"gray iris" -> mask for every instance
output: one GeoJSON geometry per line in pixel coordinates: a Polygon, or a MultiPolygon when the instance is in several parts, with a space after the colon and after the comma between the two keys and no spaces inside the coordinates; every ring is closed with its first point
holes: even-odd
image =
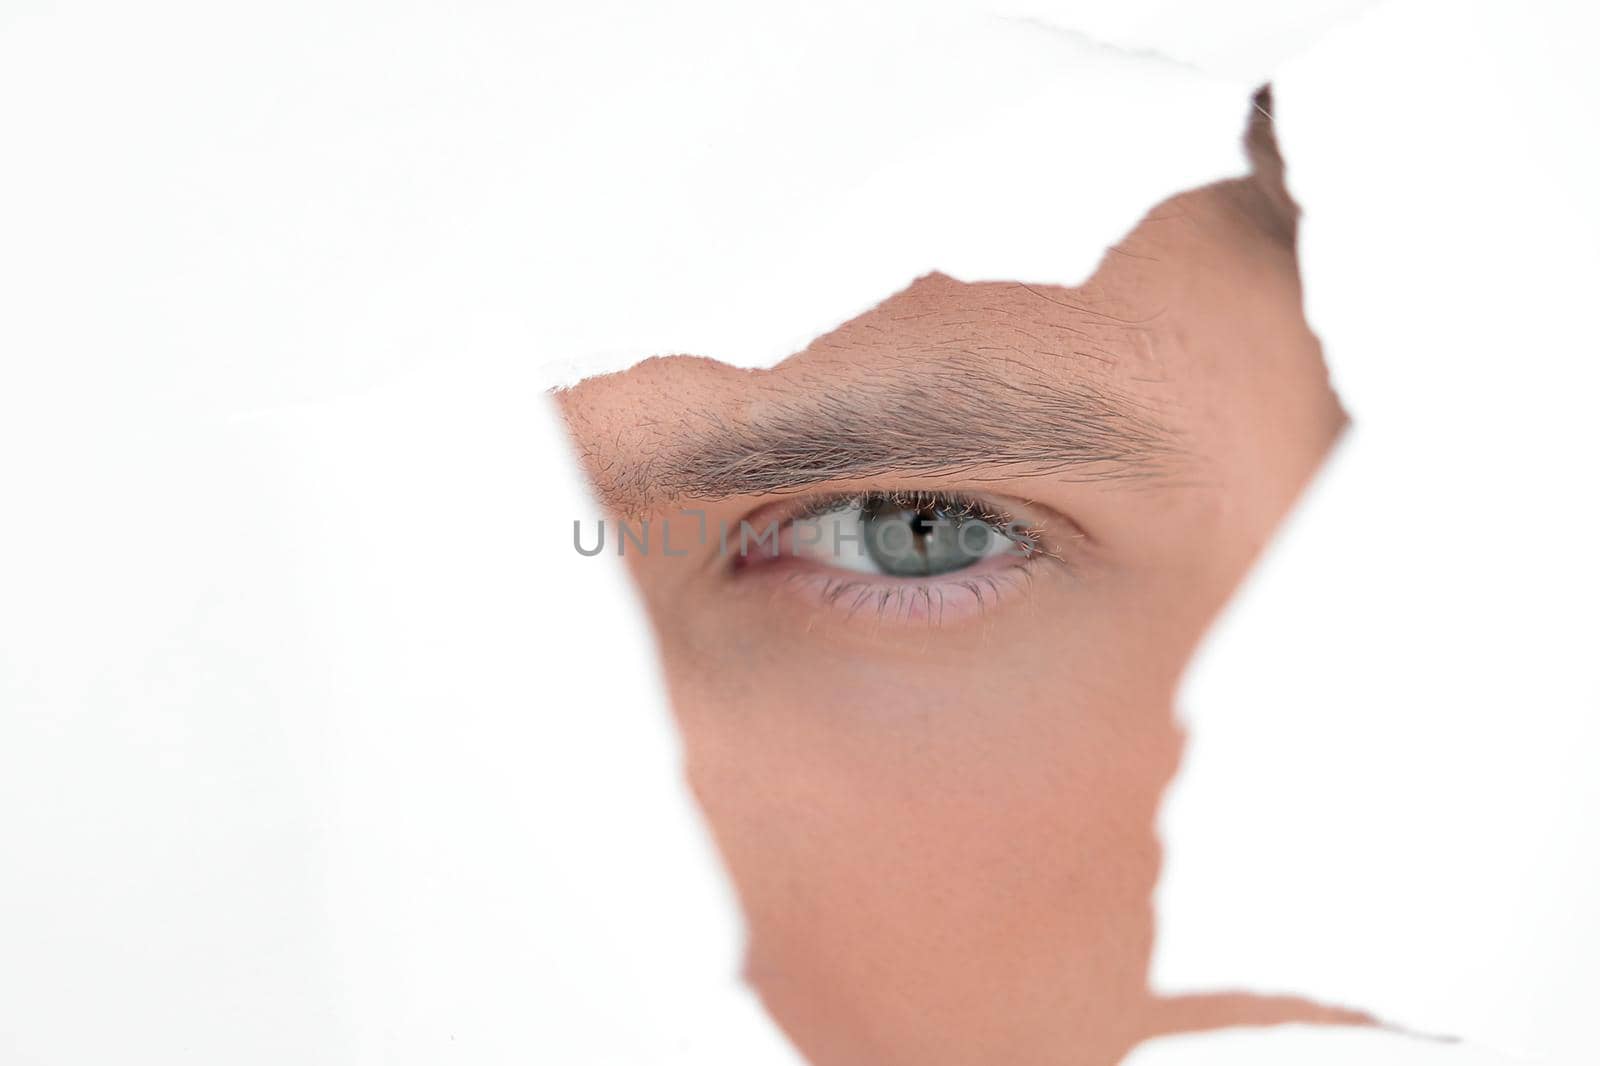
{"type": "Polygon", "coordinates": [[[866,553],[885,574],[904,577],[925,577],[963,569],[982,559],[990,549],[995,533],[988,523],[978,519],[956,517],[936,507],[910,508],[887,501],[869,503],[862,508],[861,515],[866,553]]]}

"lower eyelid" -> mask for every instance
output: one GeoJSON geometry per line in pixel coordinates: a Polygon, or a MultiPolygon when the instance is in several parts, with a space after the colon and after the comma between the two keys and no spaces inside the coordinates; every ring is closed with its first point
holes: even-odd
{"type": "Polygon", "coordinates": [[[924,579],[910,580],[846,571],[815,565],[804,560],[778,559],[752,570],[747,577],[777,582],[776,594],[795,597],[802,605],[838,613],[845,618],[890,623],[949,624],[984,615],[1026,591],[1031,562],[1012,558],[992,567],[975,568],[924,579]]]}

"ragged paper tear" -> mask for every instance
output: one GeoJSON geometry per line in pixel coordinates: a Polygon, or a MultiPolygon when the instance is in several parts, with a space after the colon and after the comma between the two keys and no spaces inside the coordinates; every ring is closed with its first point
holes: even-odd
{"type": "Polygon", "coordinates": [[[1358,1004],[1397,1026],[1537,1062],[1593,1062],[1600,1048],[1589,1005],[1600,986],[1600,837],[1592,824],[1600,789],[1588,766],[1600,744],[1600,687],[1594,671],[1597,524],[1588,471],[1595,454],[1587,407],[1599,381],[1586,349],[1588,297],[1600,280],[1593,153],[1573,140],[1600,97],[1586,50],[1594,19],[1570,6],[1389,4],[1338,30],[1275,75],[1279,137],[1304,214],[1301,251],[1307,310],[1355,426],[1201,652],[1181,699],[1193,740],[1162,820],[1166,850],[1154,984],[1165,991],[1216,986],[1282,990],[1358,1004]]]}
{"type": "Polygon", "coordinates": [[[1236,138],[1253,80],[1098,41],[1063,23],[974,3],[807,4],[779,9],[705,0],[668,6],[615,1],[568,6],[388,9],[381,5],[278,5],[269,18],[179,2],[136,10],[87,3],[9,17],[2,78],[11,107],[6,121],[16,156],[31,162],[3,175],[12,245],[29,251],[7,274],[16,344],[36,355],[27,373],[53,395],[113,408],[132,400],[181,409],[248,409],[366,387],[407,365],[434,360],[540,366],[554,385],[660,354],[695,353],[742,366],[768,366],[933,269],[958,277],[1078,281],[1145,211],[1171,193],[1245,170],[1236,138]],[[123,357],[99,365],[113,336],[123,357]]]}

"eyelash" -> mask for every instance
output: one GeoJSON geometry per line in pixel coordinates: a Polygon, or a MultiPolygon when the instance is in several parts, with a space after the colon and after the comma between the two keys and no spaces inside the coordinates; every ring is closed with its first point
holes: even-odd
{"type": "Polygon", "coordinates": [[[788,532],[795,524],[842,512],[886,506],[911,510],[932,510],[945,519],[956,522],[978,521],[990,526],[992,533],[1022,547],[1022,554],[1000,569],[972,574],[964,569],[916,579],[884,575],[843,576],[792,552],[772,558],[735,560],[734,570],[779,570],[783,583],[806,591],[824,607],[845,610],[850,617],[869,610],[877,619],[942,623],[947,613],[975,609],[981,614],[1000,602],[1008,589],[1032,580],[1032,565],[1038,556],[1057,557],[1043,547],[1045,530],[1019,521],[1011,512],[989,500],[961,492],[922,490],[875,490],[822,494],[798,502],[757,512],[761,523],[774,523],[788,532]]]}
{"type": "MultiPolygon", "coordinates": [[[[954,520],[980,520],[1002,529],[1015,525],[1016,521],[1012,515],[985,499],[964,493],[927,490],[868,490],[859,492],[826,494],[808,498],[788,512],[780,515],[778,520],[786,524],[805,520],[848,508],[861,508],[885,504],[910,510],[937,508],[954,520]]],[[[1025,534],[1038,535],[1038,530],[1024,529],[1025,534]]]]}

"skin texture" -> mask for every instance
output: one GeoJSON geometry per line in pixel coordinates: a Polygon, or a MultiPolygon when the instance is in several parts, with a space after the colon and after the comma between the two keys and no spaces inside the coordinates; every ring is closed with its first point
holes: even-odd
{"type": "MultiPolygon", "coordinates": [[[[1186,192],[1156,207],[1078,289],[926,276],[770,371],[742,371],[691,357],[660,358],[568,390],[562,399],[574,439],[612,515],[670,519],[677,556],[629,552],[629,563],[655,628],[687,759],[687,774],[735,882],[750,928],[747,976],[804,1055],[817,1064],[1112,1064],[1152,1034],[1243,1024],[1362,1021],[1359,1013],[1240,993],[1158,1000],[1146,987],[1160,853],[1154,818],[1184,750],[1172,694],[1192,651],[1335,440],[1345,420],[1302,312],[1292,219],[1269,147],[1256,142],[1257,176],[1186,192]],[[692,537],[702,509],[711,528],[839,489],[959,491],[998,501],[1040,530],[1047,552],[971,588],[835,594],[825,567],[806,560],[742,566],[692,537]],[[1114,411],[1098,449],[1130,439],[1121,458],[1061,460],[1062,441],[1019,441],[1009,462],[946,470],[846,467],[847,476],[765,492],[740,491],[708,457],[740,449],[739,470],[771,470],[758,453],[805,457],[784,442],[824,420],[830,395],[882,414],[904,438],[917,424],[984,417],[985,405],[960,395],[977,367],[1041,396],[1098,397],[1114,411]]],[[[994,409],[984,448],[1025,420],[994,409]]]]}

